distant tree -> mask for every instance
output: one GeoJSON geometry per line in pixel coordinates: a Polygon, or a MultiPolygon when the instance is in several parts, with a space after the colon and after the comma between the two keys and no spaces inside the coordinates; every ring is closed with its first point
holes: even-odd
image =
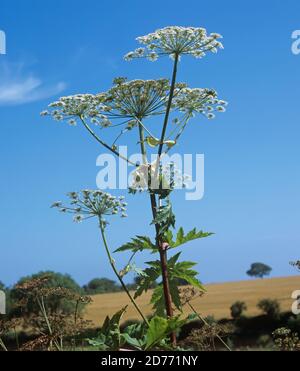
{"type": "Polygon", "coordinates": [[[289,263],[300,271],[300,260],[299,260],[295,262],[294,262],[289,263]]]}
{"type": "Polygon", "coordinates": [[[243,313],[243,312],[247,310],[247,306],[245,302],[239,301],[237,301],[232,305],[230,309],[231,311],[231,315],[233,319],[237,319],[241,317],[243,313]]]}
{"type": "MultiPolygon", "coordinates": [[[[12,304],[12,308],[16,302],[19,302],[25,299],[26,295],[22,290],[18,289],[18,286],[36,279],[47,277],[47,280],[41,286],[41,288],[64,288],[68,289],[77,294],[82,294],[83,292],[82,288],[79,286],[71,276],[67,274],[63,274],[50,271],[39,272],[39,273],[24,277],[20,279],[10,292],[10,297],[12,304]]],[[[74,304],[69,301],[62,298],[56,298],[52,297],[49,300],[45,299],[45,302],[47,307],[51,313],[56,313],[61,312],[66,314],[73,313],[74,309],[74,304]]],[[[26,309],[26,314],[29,315],[33,313],[38,313],[40,309],[35,300],[31,299],[27,302],[26,309]]],[[[12,314],[16,315],[20,314],[20,308],[12,309],[12,314]]]]}
{"type": "Polygon", "coordinates": [[[262,299],[257,305],[258,308],[265,314],[269,317],[273,319],[276,318],[278,318],[280,314],[280,305],[277,300],[267,299],[262,299]]]}
{"type": "Polygon", "coordinates": [[[116,282],[110,279],[106,278],[95,278],[90,281],[84,288],[87,294],[98,294],[116,292],[120,291],[120,286],[117,285],[116,282]]]}
{"type": "Polygon", "coordinates": [[[245,273],[251,277],[263,278],[263,277],[268,275],[271,273],[272,269],[272,268],[267,265],[263,263],[258,262],[256,263],[252,263],[250,269],[245,273]]]}

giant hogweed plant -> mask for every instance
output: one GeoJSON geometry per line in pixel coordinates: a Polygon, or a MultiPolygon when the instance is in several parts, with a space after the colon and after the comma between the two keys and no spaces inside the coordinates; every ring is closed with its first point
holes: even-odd
{"type": "MultiPolygon", "coordinates": [[[[146,325],[150,324],[134,300],[148,290],[153,282],[161,278],[161,282],[154,291],[151,300],[156,315],[169,320],[174,319],[174,307],[181,312],[182,306],[177,281],[181,279],[200,290],[205,290],[197,277],[198,273],[193,269],[196,263],[185,261],[179,261],[180,253],[167,257],[173,250],[190,241],[207,237],[212,234],[194,229],[187,233],[181,228],[174,232],[176,219],[172,209],[171,196],[175,188],[173,163],[169,164],[169,172],[165,171],[162,160],[179,142],[185,129],[197,115],[212,120],[217,112],[224,112],[227,104],[224,100],[219,100],[216,90],[205,88],[191,88],[185,83],[177,81],[178,68],[183,57],[190,56],[201,59],[209,53],[215,53],[224,47],[220,41],[221,35],[214,33],[208,34],[204,28],[184,27],[167,27],[137,39],[141,46],[124,56],[127,61],[144,58],[153,61],[168,55],[172,60],[173,66],[171,80],[166,79],[129,81],[122,77],[115,78],[112,86],[109,90],[95,94],[80,94],[64,97],[49,105],[48,110],[42,112],[43,117],[49,115],[58,121],[66,121],[72,126],[81,125],[103,147],[128,163],[136,167],[134,179],[128,190],[133,194],[142,191],[148,192],[155,235],[154,240],[146,236],[136,236],[129,242],[118,248],[115,252],[131,251],[132,255],[129,262],[124,269],[119,272],[108,246],[105,234],[107,226],[105,216],[121,213],[124,218],[126,205],[122,199],[117,200],[112,196],[100,191],[83,191],[82,194],[70,193],[71,204],[68,208],[59,203],[53,204],[63,212],[75,213],[74,221],[80,221],[94,216],[98,217],[103,243],[113,270],[125,291],[146,325]],[[135,255],[146,250],[158,255],[158,259],[146,263],[147,269],[137,271],[141,277],[139,285],[133,297],[126,287],[123,280],[124,275],[136,267],[132,263],[135,255]],[[120,154],[119,147],[120,140],[125,138],[129,132],[136,136],[142,160],[139,164],[120,154]],[[115,140],[111,143],[105,140],[105,130],[118,130],[115,140]],[[148,160],[153,153],[157,155],[154,163],[148,160]]],[[[175,333],[171,333],[172,343],[176,343],[175,333]]],[[[184,186],[184,177],[181,184],[184,186]]]]}

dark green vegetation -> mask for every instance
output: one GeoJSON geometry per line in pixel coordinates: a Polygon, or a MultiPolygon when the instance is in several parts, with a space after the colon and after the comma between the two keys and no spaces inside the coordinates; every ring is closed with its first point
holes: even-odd
{"type": "MultiPolygon", "coordinates": [[[[10,295],[11,300],[9,313],[0,320],[0,348],[12,350],[82,350],[86,349],[115,350],[122,348],[141,350],[163,349],[168,350],[173,348],[167,339],[171,332],[175,332],[178,340],[177,349],[212,350],[264,349],[269,350],[300,350],[300,343],[298,336],[300,329],[300,315],[296,316],[288,312],[281,312],[279,303],[275,300],[263,299],[256,304],[261,311],[260,315],[253,317],[247,316],[247,303],[239,301],[232,304],[231,309],[232,319],[227,318],[216,321],[213,317],[202,318],[196,313],[185,321],[175,317],[171,320],[156,316],[148,318],[149,326],[145,326],[145,322],[133,321],[122,322],[122,317],[125,311],[126,307],[111,317],[107,317],[101,328],[95,330],[91,324],[83,319],[81,314],[86,304],[90,302],[90,298],[85,296],[86,285],[83,289],[68,275],[64,275],[52,272],[44,272],[21,279],[11,290],[6,290],[10,295]]],[[[115,289],[115,283],[107,279],[95,279],[88,284],[90,290],[105,289],[110,288],[115,289]]],[[[186,286],[183,290],[185,299],[192,307],[188,295],[186,286]]]]}
{"type": "Polygon", "coordinates": [[[260,278],[264,278],[262,277],[267,276],[271,273],[272,269],[272,268],[267,265],[263,263],[259,263],[259,262],[257,263],[252,263],[250,269],[245,273],[251,277],[260,278]]]}

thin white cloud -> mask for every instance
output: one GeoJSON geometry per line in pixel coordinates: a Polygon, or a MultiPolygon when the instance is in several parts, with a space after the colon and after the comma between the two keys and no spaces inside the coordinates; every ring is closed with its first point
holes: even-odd
{"type": "Polygon", "coordinates": [[[44,84],[41,79],[38,78],[31,74],[26,76],[23,70],[23,66],[19,64],[11,65],[5,63],[0,66],[0,106],[23,104],[45,99],[60,93],[66,88],[66,84],[64,82],[60,82],[50,85],[44,84]]]}

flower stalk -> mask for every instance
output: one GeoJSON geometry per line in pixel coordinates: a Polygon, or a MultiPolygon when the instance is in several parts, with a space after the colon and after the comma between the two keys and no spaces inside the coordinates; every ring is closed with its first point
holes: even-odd
{"type": "Polygon", "coordinates": [[[147,319],[144,315],[134,299],[131,294],[123,280],[116,268],[114,260],[111,255],[108,245],[105,233],[105,221],[104,223],[101,217],[99,219],[101,234],[102,239],[108,259],[111,267],[122,287],[125,292],[133,305],[147,326],[149,325],[149,323],[147,319]]]}

